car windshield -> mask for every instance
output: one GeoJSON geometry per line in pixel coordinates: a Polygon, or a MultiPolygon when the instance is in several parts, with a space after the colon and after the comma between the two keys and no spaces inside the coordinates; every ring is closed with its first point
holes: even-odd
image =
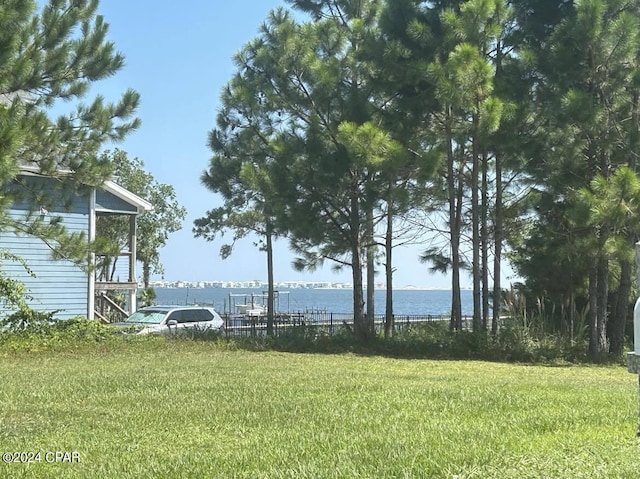
{"type": "Polygon", "coordinates": [[[161,323],[166,315],[166,311],[148,310],[141,310],[134,313],[125,320],[125,322],[132,323],[142,323],[157,324],[161,323]]]}

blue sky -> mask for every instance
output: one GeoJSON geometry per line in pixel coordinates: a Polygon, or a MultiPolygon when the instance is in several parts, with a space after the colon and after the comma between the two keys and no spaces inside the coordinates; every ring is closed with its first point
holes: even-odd
{"type": "MultiPolygon", "coordinates": [[[[127,0],[102,0],[99,11],[110,25],[109,38],[126,57],[126,66],[114,77],[97,85],[93,90],[114,101],[129,87],[141,93],[141,104],[138,113],[143,125],[122,143],[115,146],[144,161],[145,167],[159,182],[170,184],[175,188],[178,200],[188,211],[182,230],[171,235],[166,246],[161,252],[161,260],[165,268],[165,279],[192,281],[214,279],[236,281],[259,279],[266,280],[266,259],[249,238],[239,242],[230,258],[223,261],[219,255],[220,241],[211,243],[193,237],[192,228],[195,219],[205,215],[207,210],[220,204],[220,199],[200,184],[199,176],[207,168],[210,152],[206,146],[208,132],[214,127],[220,93],[235,71],[231,57],[247,42],[256,36],[259,26],[267,18],[269,10],[286,5],[280,0],[192,0],[182,3],[166,0],[143,2],[127,0]]],[[[397,269],[394,286],[416,285],[432,287],[448,287],[449,279],[438,275],[429,275],[427,266],[418,263],[419,247],[396,248],[394,263],[397,269]]],[[[275,281],[351,281],[348,269],[337,274],[328,267],[313,273],[298,273],[291,268],[292,255],[288,250],[286,240],[276,244],[275,281]]],[[[376,281],[385,281],[382,271],[376,281]]]]}

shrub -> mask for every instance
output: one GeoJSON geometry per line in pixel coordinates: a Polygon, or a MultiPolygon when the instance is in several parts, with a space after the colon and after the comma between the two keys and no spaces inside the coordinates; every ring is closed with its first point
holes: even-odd
{"type": "Polygon", "coordinates": [[[300,326],[296,326],[287,329],[271,339],[273,347],[281,351],[294,352],[308,352],[329,353],[346,352],[351,350],[354,341],[351,334],[343,330],[334,334],[331,334],[323,328],[315,326],[304,325],[300,326]]]}
{"type": "Polygon", "coordinates": [[[4,349],[17,351],[22,350],[29,351],[60,348],[65,349],[89,342],[102,342],[114,337],[113,328],[97,321],[91,321],[83,317],[79,317],[62,320],[53,318],[57,311],[49,312],[39,312],[26,307],[2,320],[2,333],[0,333],[0,342],[4,349]]]}
{"type": "Polygon", "coordinates": [[[1,323],[4,331],[9,333],[18,334],[37,334],[44,333],[50,330],[55,321],[54,316],[58,311],[46,312],[40,312],[27,307],[23,307],[18,311],[5,318],[1,323]]]}

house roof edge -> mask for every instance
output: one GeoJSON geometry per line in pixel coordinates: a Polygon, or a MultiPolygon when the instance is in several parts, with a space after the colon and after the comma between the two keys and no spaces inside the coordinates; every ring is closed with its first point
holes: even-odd
{"type": "MultiPolygon", "coordinates": [[[[99,187],[137,208],[137,212],[140,213],[153,210],[153,205],[129,190],[117,184],[115,181],[107,180],[99,187]]],[[[48,176],[41,174],[37,166],[20,165],[20,173],[22,174],[38,176],[48,176]]],[[[71,174],[71,170],[61,170],[57,172],[63,174],[71,174]]]]}

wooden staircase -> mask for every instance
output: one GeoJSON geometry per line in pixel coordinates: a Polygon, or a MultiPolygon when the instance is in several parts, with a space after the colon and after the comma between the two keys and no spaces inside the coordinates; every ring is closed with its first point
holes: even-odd
{"type": "Polygon", "coordinates": [[[119,322],[125,320],[129,315],[129,313],[117,304],[114,300],[107,296],[106,292],[102,292],[96,295],[95,302],[95,308],[94,313],[96,318],[105,323],[119,322]]]}

